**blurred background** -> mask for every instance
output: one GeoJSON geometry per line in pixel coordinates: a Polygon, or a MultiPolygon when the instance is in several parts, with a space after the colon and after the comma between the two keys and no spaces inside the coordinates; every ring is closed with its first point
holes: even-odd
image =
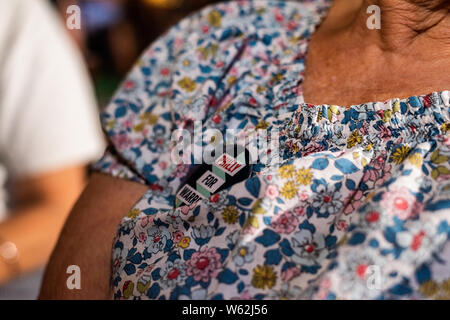
{"type": "Polygon", "coordinates": [[[89,165],[101,156],[106,146],[99,124],[98,111],[107,104],[120,82],[144,49],[163,32],[183,17],[218,0],[0,0],[0,299],[33,299],[37,298],[44,267],[70,209],[86,183],[89,165]],[[80,8],[81,28],[69,30],[66,23],[69,15],[67,8],[73,4],[80,8]]]}

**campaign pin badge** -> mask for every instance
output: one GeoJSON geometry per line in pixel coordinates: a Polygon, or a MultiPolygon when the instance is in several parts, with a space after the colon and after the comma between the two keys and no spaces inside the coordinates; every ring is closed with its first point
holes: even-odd
{"type": "Polygon", "coordinates": [[[204,190],[208,192],[208,194],[213,193],[221,186],[226,182],[212,172],[208,170],[197,180],[197,191],[198,189],[201,193],[203,187],[204,190]]]}
{"type": "Polygon", "coordinates": [[[214,167],[215,166],[231,176],[233,176],[236,174],[245,167],[245,153],[244,156],[243,162],[238,159],[239,158],[234,158],[228,154],[224,153],[216,159],[214,163],[214,167]]]}
{"type": "Polygon", "coordinates": [[[205,198],[202,194],[198,192],[193,188],[190,185],[186,184],[180,190],[177,195],[177,206],[181,204],[182,203],[189,205],[191,205],[199,201],[200,200],[205,198]]]}

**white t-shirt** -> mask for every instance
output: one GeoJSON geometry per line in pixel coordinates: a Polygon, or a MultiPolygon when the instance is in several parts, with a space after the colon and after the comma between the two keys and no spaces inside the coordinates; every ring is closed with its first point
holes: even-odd
{"type": "Polygon", "coordinates": [[[11,178],[34,175],[92,161],[100,156],[104,148],[104,144],[97,113],[98,112],[90,83],[80,55],[67,34],[63,23],[45,0],[0,0],[0,215],[5,212],[3,183],[6,178],[4,172],[11,178]]]}

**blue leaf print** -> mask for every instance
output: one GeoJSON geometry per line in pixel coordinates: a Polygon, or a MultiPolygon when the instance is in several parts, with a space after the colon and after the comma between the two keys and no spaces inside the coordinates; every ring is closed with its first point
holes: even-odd
{"type": "Polygon", "coordinates": [[[280,236],[275,232],[271,230],[267,229],[266,228],[263,232],[263,235],[260,236],[255,239],[255,241],[261,244],[265,247],[271,246],[272,245],[276,243],[280,240],[280,236]]]}
{"type": "Polygon", "coordinates": [[[415,275],[418,283],[421,284],[431,279],[431,272],[428,266],[424,264],[425,265],[423,265],[417,269],[415,275]]]}
{"type": "Polygon", "coordinates": [[[270,265],[278,265],[280,262],[282,258],[282,256],[279,249],[272,249],[274,250],[270,250],[265,253],[264,255],[265,259],[266,257],[265,264],[270,265]]]}
{"type": "Polygon", "coordinates": [[[357,245],[363,243],[366,237],[367,236],[363,233],[357,232],[348,240],[348,244],[351,245],[357,245]]]}
{"type": "Polygon", "coordinates": [[[318,170],[323,170],[328,167],[329,162],[328,159],[324,158],[320,158],[315,160],[314,161],[310,167],[318,170]]]}
{"type": "Polygon", "coordinates": [[[259,196],[260,188],[260,182],[258,178],[259,177],[254,177],[249,179],[245,182],[245,186],[248,191],[252,196],[256,198],[259,196]]]}
{"type": "Polygon", "coordinates": [[[147,292],[147,296],[151,299],[156,299],[160,292],[160,287],[158,283],[154,283],[149,289],[147,292]]]}
{"type": "Polygon", "coordinates": [[[292,256],[294,253],[294,251],[293,251],[289,241],[287,239],[283,239],[285,240],[281,241],[280,245],[282,253],[287,256],[292,256]]]}
{"type": "Polygon", "coordinates": [[[355,182],[351,179],[347,179],[345,183],[346,187],[350,190],[354,190],[356,186],[355,182]]]}
{"type": "Polygon", "coordinates": [[[151,274],[153,280],[155,281],[159,280],[161,276],[160,277],[160,272],[161,268],[156,268],[158,269],[153,270],[151,274]]]}
{"type": "Polygon", "coordinates": [[[335,161],[335,167],[345,174],[351,174],[359,171],[359,170],[351,161],[347,159],[342,158],[335,161]]]}
{"type": "Polygon", "coordinates": [[[406,295],[411,293],[412,291],[412,290],[409,286],[402,284],[398,284],[389,289],[389,291],[390,293],[396,295],[406,295]]]}
{"type": "Polygon", "coordinates": [[[263,217],[263,221],[265,225],[270,226],[272,219],[272,217],[263,217]]]}
{"type": "Polygon", "coordinates": [[[127,259],[134,264],[140,264],[142,261],[142,257],[140,253],[137,253],[135,254],[129,258],[127,259]]]}
{"type": "Polygon", "coordinates": [[[128,276],[129,275],[134,274],[136,271],[136,269],[134,265],[132,264],[127,264],[126,266],[125,264],[124,270],[128,276]]]}
{"type": "Polygon", "coordinates": [[[311,233],[315,233],[316,229],[314,225],[309,223],[308,220],[306,220],[299,225],[299,229],[305,229],[311,231],[311,233]]]}
{"type": "Polygon", "coordinates": [[[218,280],[220,283],[231,284],[232,284],[238,280],[238,276],[233,272],[229,269],[228,268],[218,274],[218,280]]]}
{"type": "Polygon", "coordinates": [[[183,258],[186,261],[190,259],[192,255],[195,251],[194,249],[186,249],[185,251],[184,249],[183,258]]]}
{"type": "Polygon", "coordinates": [[[249,198],[243,197],[244,198],[240,198],[237,200],[239,204],[244,205],[242,206],[247,206],[251,204],[252,202],[253,201],[249,198]]]}
{"type": "Polygon", "coordinates": [[[127,112],[127,108],[125,106],[121,106],[119,107],[115,110],[115,114],[114,114],[116,118],[120,118],[124,116],[125,116],[126,112],[127,112]]]}
{"type": "Polygon", "coordinates": [[[450,209],[450,200],[439,200],[439,201],[429,204],[425,207],[425,210],[430,211],[436,211],[446,209],[450,209]]]}

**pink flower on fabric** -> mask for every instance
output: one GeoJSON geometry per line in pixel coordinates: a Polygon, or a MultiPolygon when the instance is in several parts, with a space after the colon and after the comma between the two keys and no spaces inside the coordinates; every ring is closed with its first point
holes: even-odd
{"type": "Polygon", "coordinates": [[[362,204],[362,200],[363,194],[361,190],[359,190],[354,193],[348,196],[345,201],[346,205],[345,209],[344,210],[344,214],[348,215],[354,212],[360,208],[362,204]]]}
{"type": "Polygon", "coordinates": [[[147,237],[146,233],[144,232],[140,232],[139,235],[139,241],[143,243],[144,242],[146,241],[147,237]]]}
{"type": "Polygon", "coordinates": [[[278,198],[279,192],[278,187],[275,185],[268,185],[265,192],[266,197],[267,197],[272,200],[274,200],[277,196],[278,198]]]}
{"type": "Polygon", "coordinates": [[[388,191],[384,193],[382,198],[381,205],[390,214],[396,216],[400,219],[405,220],[418,214],[421,210],[422,206],[417,200],[415,196],[411,194],[407,188],[401,187],[402,188],[393,189],[388,191]]]}
{"type": "Polygon", "coordinates": [[[339,220],[336,224],[338,230],[343,231],[345,231],[348,227],[348,223],[344,220],[339,220]]]}
{"type": "Polygon", "coordinates": [[[112,143],[116,146],[116,148],[120,150],[129,148],[130,146],[131,148],[131,141],[128,134],[126,133],[120,133],[122,134],[117,134],[112,136],[111,139],[112,143]]]}
{"type": "Polygon", "coordinates": [[[216,250],[216,248],[210,248],[204,247],[199,251],[193,253],[190,260],[186,261],[187,269],[187,276],[193,276],[195,281],[207,282],[212,278],[216,277],[219,271],[222,266],[221,260],[221,256],[216,250]]]}
{"type": "Polygon", "coordinates": [[[273,219],[271,223],[271,227],[278,233],[284,234],[288,234],[294,231],[298,223],[298,220],[296,216],[294,216],[292,212],[286,211],[277,217],[273,219]]]}
{"type": "Polygon", "coordinates": [[[309,196],[309,195],[306,191],[302,190],[304,191],[299,191],[297,195],[299,199],[299,200],[304,201],[308,200],[309,196]]]}
{"type": "Polygon", "coordinates": [[[178,243],[181,239],[183,237],[183,233],[179,231],[173,233],[173,238],[174,242],[178,243]]]}
{"type": "Polygon", "coordinates": [[[146,216],[140,219],[140,223],[141,227],[144,227],[153,222],[154,218],[153,216],[146,216]]]}
{"type": "Polygon", "coordinates": [[[322,151],[324,150],[324,147],[321,145],[317,143],[312,143],[306,148],[305,148],[303,153],[302,154],[303,157],[305,157],[310,154],[322,151]]]}
{"type": "Polygon", "coordinates": [[[246,290],[244,291],[239,295],[241,296],[231,298],[230,300],[255,300],[250,293],[246,290]]]}
{"type": "Polygon", "coordinates": [[[362,182],[372,181],[376,181],[378,177],[378,171],[375,169],[367,169],[364,174],[362,180],[362,182]]]}
{"type": "Polygon", "coordinates": [[[178,164],[172,174],[172,176],[179,177],[177,178],[185,177],[186,175],[189,171],[189,165],[183,164],[178,164]]]}
{"type": "Polygon", "coordinates": [[[391,177],[391,167],[393,167],[389,164],[388,164],[384,166],[382,171],[382,175],[376,182],[376,186],[381,186],[386,181],[390,179],[391,177]]]}
{"type": "Polygon", "coordinates": [[[293,214],[294,212],[297,216],[301,216],[304,215],[306,211],[305,208],[305,207],[298,206],[293,209],[293,214]]]}
{"type": "Polygon", "coordinates": [[[329,290],[331,286],[331,282],[330,279],[326,278],[320,282],[319,285],[319,290],[315,296],[314,300],[315,299],[322,300],[326,299],[329,293],[329,290]]]}
{"type": "Polygon", "coordinates": [[[250,225],[252,224],[249,224],[245,226],[244,227],[242,230],[243,234],[249,235],[253,235],[257,229],[252,226],[250,225]]]}
{"type": "Polygon", "coordinates": [[[281,273],[281,278],[283,282],[285,282],[289,281],[294,278],[300,275],[301,271],[296,267],[292,267],[287,269],[281,273]]]}
{"type": "Polygon", "coordinates": [[[159,164],[159,167],[163,170],[165,170],[167,167],[167,162],[163,161],[162,160],[159,164]]]}

